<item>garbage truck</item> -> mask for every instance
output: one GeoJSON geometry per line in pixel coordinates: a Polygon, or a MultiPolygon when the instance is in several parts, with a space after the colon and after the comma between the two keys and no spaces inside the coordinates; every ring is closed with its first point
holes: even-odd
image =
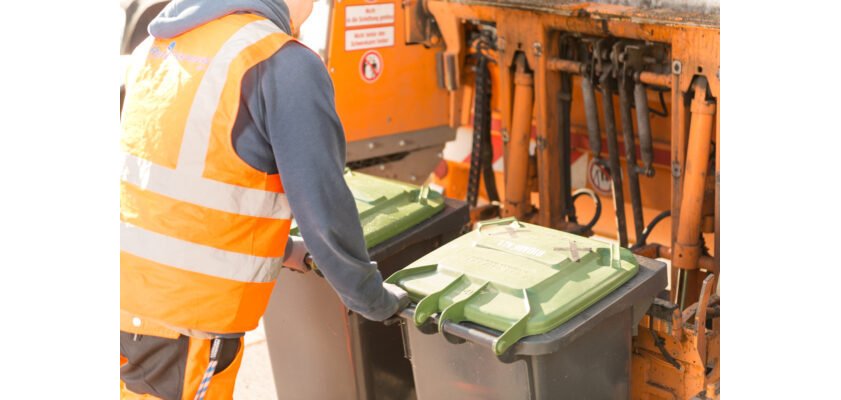
{"type": "MultiPolygon", "coordinates": [[[[318,4],[300,39],[321,54],[335,87],[337,108],[346,132],[348,168],[356,173],[403,182],[467,204],[467,230],[449,235],[384,275],[410,292],[415,303],[395,321],[405,348],[398,354],[410,363],[392,392],[408,398],[563,398],[563,392],[574,398],[717,399],[720,395],[720,85],[720,8],[718,0],[334,0],[318,4]],[[585,264],[594,269],[582,276],[627,268],[635,272],[612,285],[596,284],[547,310],[543,301],[560,295],[567,286],[538,283],[533,274],[554,283],[560,270],[578,271],[585,264]],[[496,251],[503,262],[488,257],[485,251],[496,251]]],[[[126,56],[145,36],[145,26],[167,2],[158,0],[123,0],[125,19],[120,52],[126,56]]],[[[346,389],[359,398],[383,398],[371,384],[346,389]]],[[[366,362],[365,354],[379,351],[369,346],[356,362],[366,362]]],[[[350,374],[347,382],[374,377],[350,374]]]]}

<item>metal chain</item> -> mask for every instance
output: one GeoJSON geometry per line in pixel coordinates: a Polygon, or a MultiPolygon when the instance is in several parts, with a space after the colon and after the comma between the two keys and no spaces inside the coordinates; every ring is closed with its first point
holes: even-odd
{"type": "Polygon", "coordinates": [[[471,207],[475,207],[478,200],[480,173],[484,172],[485,185],[488,196],[491,201],[498,201],[498,197],[492,167],[493,152],[490,137],[491,112],[490,107],[491,87],[490,76],[487,64],[490,59],[479,50],[476,55],[477,61],[475,68],[475,86],[472,146],[468,179],[467,201],[471,207]]]}

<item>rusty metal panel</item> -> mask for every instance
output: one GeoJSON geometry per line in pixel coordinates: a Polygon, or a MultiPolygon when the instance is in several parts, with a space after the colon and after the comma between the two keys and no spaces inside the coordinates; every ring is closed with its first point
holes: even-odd
{"type": "Polygon", "coordinates": [[[636,22],[647,22],[710,27],[718,27],[720,23],[720,6],[718,0],[597,0],[593,1],[571,0],[449,0],[445,2],[468,5],[479,5],[511,8],[571,16],[587,16],[597,19],[615,18],[616,17],[632,19],[636,22]]]}

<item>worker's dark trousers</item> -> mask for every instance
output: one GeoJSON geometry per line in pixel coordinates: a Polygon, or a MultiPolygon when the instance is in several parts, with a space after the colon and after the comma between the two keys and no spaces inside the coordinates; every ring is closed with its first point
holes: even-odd
{"type": "MultiPolygon", "coordinates": [[[[194,399],[210,362],[210,350],[212,340],[198,339],[184,336],[174,339],[145,335],[135,335],[120,331],[121,352],[121,365],[120,369],[121,381],[121,399],[160,399],[169,400],[194,399]]],[[[232,399],[236,375],[241,364],[243,349],[243,338],[236,339],[223,339],[220,349],[216,369],[207,387],[204,399],[211,400],[232,399]]]]}

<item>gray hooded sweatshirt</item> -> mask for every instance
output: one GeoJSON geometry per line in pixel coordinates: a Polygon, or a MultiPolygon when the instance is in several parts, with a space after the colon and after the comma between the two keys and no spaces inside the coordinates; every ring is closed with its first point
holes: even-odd
{"type": "MultiPolygon", "coordinates": [[[[371,320],[383,320],[395,313],[398,307],[396,299],[382,287],[382,278],[374,263],[370,263],[354,200],[343,178],[346,145],[342,125],[335,111],[333,85],[323,62],[313,51],[296,42],[290,42],[271,57],[249,70],[243,78],[240,107],[233,130],[233,143],[237,154],[252,167],[268,173],[280,173],[292,212],[311,255],[321,271],[347,307],[371,320]]],[[[254,13],[267,18],[285,32],[290,33],[289,10],[282,0],[174,0],[149,24],[149,33],[157,38],[170,39],[208,22],[232,13],[254,13]]],[[[287,245],[287,254],[291,247],[291,240],[287,245]]]]}

